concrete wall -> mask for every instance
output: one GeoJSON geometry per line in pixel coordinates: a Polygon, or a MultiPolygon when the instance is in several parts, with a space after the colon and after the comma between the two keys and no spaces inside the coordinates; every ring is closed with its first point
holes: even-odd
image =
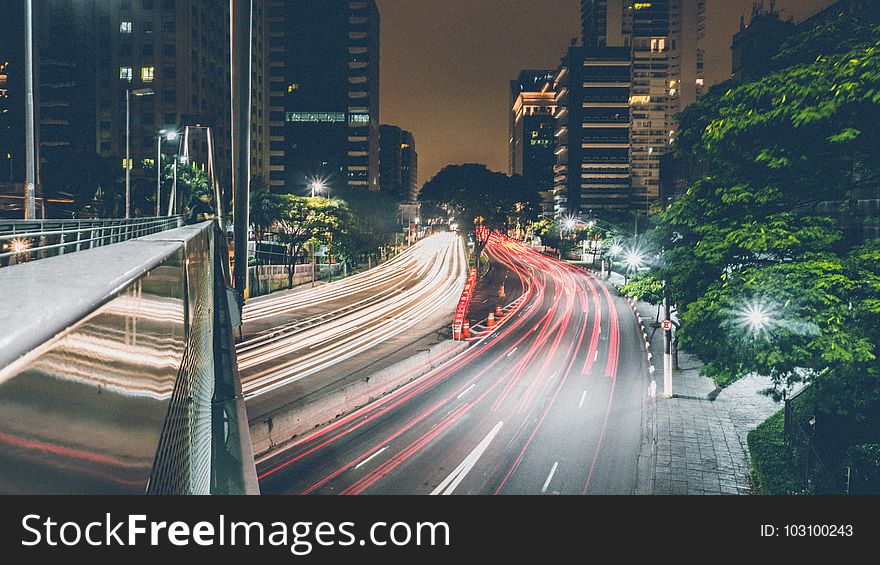
{"type": "Polygon", "coordinates": [[[370,403],[419,378],[465,350],[469,342],[444,341],[416,354],[405,360],[375,373],[369,377],[347,384],[336,390],[303,397],[259,420],[249,422],[254,452],[258,457],[304,434],[326,425],[370,403]]]}

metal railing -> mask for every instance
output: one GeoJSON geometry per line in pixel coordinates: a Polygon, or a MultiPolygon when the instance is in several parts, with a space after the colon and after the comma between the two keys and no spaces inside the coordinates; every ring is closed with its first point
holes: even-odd
{"type": "Polygon", "coordinates": [[[113,244],[180,227],[184,224],[183,216],[169,216],[171,217],[124,219],[89,220],[0,220],[0,267],[21,263],[113,244]]]}
{"type": "Polygon", "coordinates": [[[4,415],[0,420],[0,493],[65,494],[257,494],[258,487],[232,332],[240,317],[235,295],[230,286],[227,240],[215,223],[206,222],[87,251],[0,269],[0,386],[4,415]]]}

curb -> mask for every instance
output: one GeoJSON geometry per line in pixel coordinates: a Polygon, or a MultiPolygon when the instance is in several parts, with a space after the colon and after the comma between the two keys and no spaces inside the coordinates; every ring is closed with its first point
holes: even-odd
{"type": "Polygon", "coordinates": [[[417,353],[409,358],[319,397],[301,398],[260,418],[249,423],[255,457],[258,461],[267,458],[297,439],[324,427],[381,398],[415,381],[463,352],[470,346],[469,342],[446,340],[417,353]]]}

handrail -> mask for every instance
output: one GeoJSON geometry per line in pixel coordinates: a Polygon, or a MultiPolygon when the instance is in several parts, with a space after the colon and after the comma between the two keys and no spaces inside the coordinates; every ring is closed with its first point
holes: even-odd
{"type": "Polygon", "coordinates": [[[183,216],[168,216],[170,217],[152,218],[90,220],[8,220],[0,221],[0,267],[82,250],[113,244],[180,227],[184,222],[183,216]]]}
{"type": "Polygon", "coordinates": [[[0,295],[6,298],[0,311],[0,394],[8,417],[0,419],[0,436],[20,446],[14,450],[0,450],[0,492],[62,493],[241,494],[258,492],[246,414],[237,369],[232,328],[239,314],[229,284],[228,254],[225,236],[212,221],[84,251],[0,268],[0,295]],[[31,482],[38,467],[40,483],[31,482]]]}

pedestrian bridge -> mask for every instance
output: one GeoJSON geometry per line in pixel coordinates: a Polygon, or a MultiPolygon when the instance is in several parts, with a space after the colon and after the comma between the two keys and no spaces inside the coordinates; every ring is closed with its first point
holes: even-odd
{"type": "Polygon", "coordinates": [[[257,494],[258,488],[248,426],[238,373],[232,329],[239,315],[229,283],[228,251],[225,236],[213,222],[177,228],[179,221],[161,231],[125,241],[118,230],[83,236],[50,244],[62,252],[76,243],[99,241],[103,246],[31,261],[19,250],[8,251],[19,256],[0,269],[0,493],[122,494],[257,494]]]}

